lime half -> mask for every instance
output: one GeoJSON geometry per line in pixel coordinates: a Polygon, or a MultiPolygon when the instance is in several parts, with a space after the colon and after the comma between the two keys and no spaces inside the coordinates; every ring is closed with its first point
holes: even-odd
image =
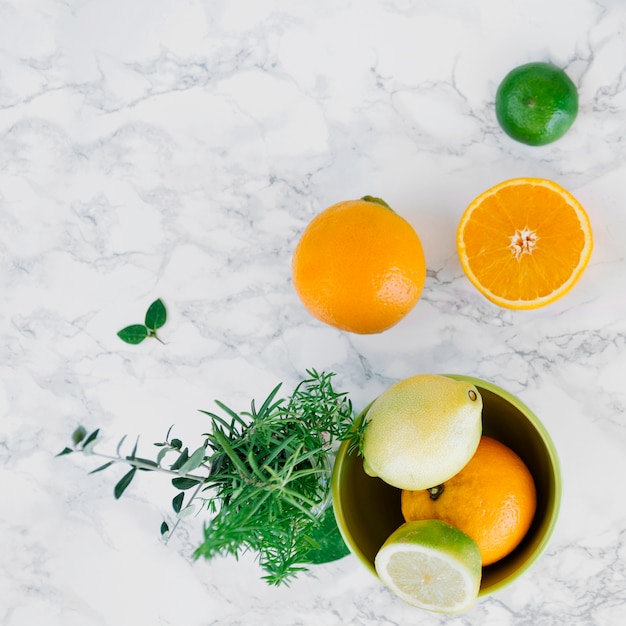
{"type": "Polygon", "coordinates": [[[496,116],[501,127],[512,138],[527,145],[540,146],[553,142],[562,137],[572,125],[578,113],[578,95],[575,85],[566,73],[560,68],[548,63],[534,62],[517,67],[507,74],[500,84],[496,94],[496,116]]]}
{"type": "Polygon", "coordinates": [[[387,539],[375,557],[375,568],[382,582],[395,594],[407,603],[420,608],[441,613],[458,613],[471,607],[478,595],[482,572],[480,551],[476,542],[458,528],[440,520],[406,522],[387,539]]]}

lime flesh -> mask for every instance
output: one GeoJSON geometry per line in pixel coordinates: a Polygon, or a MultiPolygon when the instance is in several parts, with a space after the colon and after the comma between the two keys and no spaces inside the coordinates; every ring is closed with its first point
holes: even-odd
{"type": "Polygon", "coordinates": [[[500,84],[496,94],[496,115],[501,128],[512,138],[527,145],[540,146],[553,142],[562,137],[572,125],[578,113],[578,95],[575,85],[563,70],[548,63],[536,62],[519,66],[507,74],[500,84]]]}

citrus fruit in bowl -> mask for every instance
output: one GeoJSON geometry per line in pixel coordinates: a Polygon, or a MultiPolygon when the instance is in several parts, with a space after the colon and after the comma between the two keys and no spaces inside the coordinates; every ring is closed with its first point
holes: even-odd
{"type": "MultiPolygon", "coordinates": [[[[535,563],[546,548],[557,521],[561,497],[561,475],[557,452],[548,432],[537,416],[515,396],[490,382],[462,375],[447,375],[456,380],[471,383],[478,391],[482,399],[482,435],[502,443],[519,457],[530,472],[536,491],[536,506],[530,526],[519,543],[508,555],[493,563],[482,567],[478,596],[489,594],[512,582],[535,563]]],[[[333,470],[332,483],[333,506],[339,529],[349,549],[367,569],[377,576],[376,558],[382,547],[396,531],[407,523],[402,514],[402,489],[393,486],[379,478],[368,475],[363,468],[363,457],[352,449],[349,442],[344,442],[338,450],[333,470]]],[[[467,573],[473,567],[471,561],[460,561],[457,569],[467,573]]],[[[357,427],[366,416],[370,407],[366,407],[355,423],[357,427]]]]}
{"type": "Polygon", "coordinates": [[[532,523],[536,508],[536,489],[532,475],[520,457],[508,447],[491,437],[483,436],[474,455],[466,465],[449,480],[430,488],[418,490],[403,490],[401,496],[401,507],[404,518],[408,521],[439,519],[450,523],[474,539],[480,552],[482,565],[491,565],[508,555],[523,539],[532,523]]]}
{"type": "Polygon", "coordinates": [[[446,376],[423,374],[405,379],[391,386],[372,403],[364,419],[368,423],[363,435],[362,446],[364,470],[370,475],[379,477],[393,486],[411,490],[425,489],[444,482],[455,475],[472,457],[479,443],[481,432],[482,400],[474,385],[466,381],[458,381],[446,376]]]}
{"type": "Polygon", "coordinates": [[[471,607],[478,595],[481,577],[481,557],[479,548],[474,540],[458,528],[442,520],[418,520],[405,523],[392,533],[378,552],[375,559],[376,572],[387,587],[403,600],[416,607],[442,613],[459,613],[471,607]]]}
{"type": "Polygon", "coordinates": [[[578,95],[575,85],[563,69],[549,63],[533,62],[516,67],[507,74],[501,82],[496,93],[496,117],[502,129],[512,138],[522,143],[534,146],[542,146],[560,139],[569,129],[575,121],[578,111],[578,95]]]}
{"type": "Polygon", "coordinates": [[[299,239],[292,258],[292,278],[295,289],[305,307],[315,318],[338,329],[360,334],[379,333],[395,325],[411,311],[420,297],[426,279],[426,265],[421,241],[412,226],[381,199],[366,196],[360,199],[340,202],[319,213],[307,226],[299,239]]]}

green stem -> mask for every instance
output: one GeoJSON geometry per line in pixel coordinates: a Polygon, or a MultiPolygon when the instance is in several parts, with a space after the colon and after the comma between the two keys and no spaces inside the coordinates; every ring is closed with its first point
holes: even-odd
{"type": "Polygon", "coordinates": [[[207,476],[200,476],[192,474],[181,474],[177,471],[149,464],[135,459],[119,456],[108,455],[92,451],[89,455],[105,459],[118,463],[125,463],[142,470],[153,471],[163,473],[177,477],[182,477],[196,480],[202,483],[207,480],[207,476]]]}
{"type": "Polygon", "coordinates": [[[390,206],[382,199],[377,197],[367,195],[361,198],[361,200],[368,202],[372,202],[378,204],[391,210],[392,210],[390,206]]]}
{"type": "Polygon", "coordinates": [[[163,345],[166,345],[164,341],[159,337],[156,330],[154,329],[148,329],[148,336],[155,338],[158,341],[163,345]]]}
{"type": "MultiPolygon", "coordinates": [[[[177,520],[164,542],[166,545],[174,534],[177,528],[180,524],[182,520],[181,518],[177,518],[177,520]]],[[[190,499],[186,506],[190,506],[197,496],[203,486],[201,482],[196,488],[192,494],[190,499]]]]}

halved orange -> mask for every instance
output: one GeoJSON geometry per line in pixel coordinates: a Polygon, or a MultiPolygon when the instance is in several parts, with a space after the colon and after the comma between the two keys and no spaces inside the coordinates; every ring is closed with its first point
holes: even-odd
{"type": "Polygon", "coordinates": [[[514,309],[533,309],[549,304],[566,294],[580,278],[589,261],[593,245],[591,226],[587,213],[574,196],[555,182],[539,178],[517,178],[502,182],[481,194],[465,210],[457,230],[457,249],[462,267],[469,280],[484,296],[499,306],[514,309]]]}

